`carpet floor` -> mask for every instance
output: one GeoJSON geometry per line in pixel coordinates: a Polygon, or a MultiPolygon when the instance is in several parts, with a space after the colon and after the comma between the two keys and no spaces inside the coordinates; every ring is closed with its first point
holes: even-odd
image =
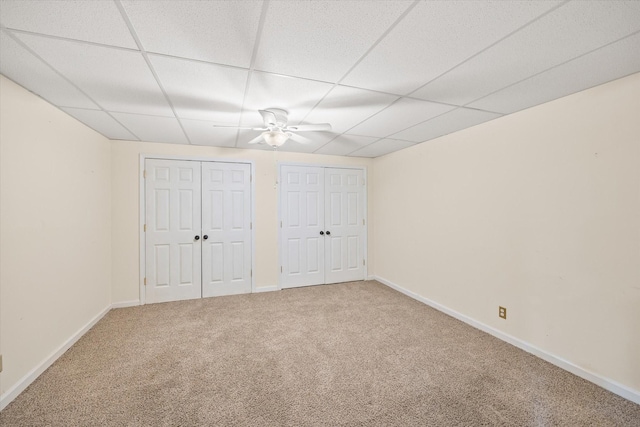
{"type": "Polygon", "coordinates": [[[301,288],[276,292],[194,300],[112,310],[17,398],[0,413],[0,425],[7,426],[397,426],[503,425],[508,426],[640,426],[640,406],[620,397],[378,283],[370,281],[301,288]]]}

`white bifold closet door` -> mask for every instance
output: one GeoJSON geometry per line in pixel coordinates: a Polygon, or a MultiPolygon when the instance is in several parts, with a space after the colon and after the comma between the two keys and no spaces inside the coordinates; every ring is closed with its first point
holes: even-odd
{"type": "Polygon", "coordinates": [[[251,292],[251,201],[250,168],[249,164],[147,159],[145,163],[145,207],[146,211],[145,254],[145,299],[147,303],[172,301],[251,292]]]}
{"type": "Polygon", "coordinates": [[[281,286],[285,288],[351,281],[364,279],[365,265],[364,237],[366,232],[364,213],[364,197],[365,187],[363,170],[351,169],[283,165],[281,169],[280,185],[281,221],[281,249],[282,253],[281,286]]]}

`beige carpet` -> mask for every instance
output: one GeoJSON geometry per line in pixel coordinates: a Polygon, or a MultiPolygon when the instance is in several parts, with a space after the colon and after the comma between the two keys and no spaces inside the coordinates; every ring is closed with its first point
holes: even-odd
{"type": "Polygon", "coordinates": [[[375,282],[357,282],[345,284],[320,286],[260,294],[214,298],[113,310],[0,414],[1,426],[158,426],[237,425],[241,426],[372,425],[477,425],[640,426],[640,406],[630,402],[375,282]]]}

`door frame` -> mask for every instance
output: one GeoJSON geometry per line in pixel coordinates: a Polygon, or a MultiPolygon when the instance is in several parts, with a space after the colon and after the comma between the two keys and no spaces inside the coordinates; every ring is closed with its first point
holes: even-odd
{"type": "MultiPolygon", "coordinates": [[[[146,275],[146,240],[144,228],[146,216],[146,208],[145,179],[144,175],[146,159],[175,160],[206,162],[235,163],[250,164],[251,178],[250,186],[251,194],[251,207],[250,211],[251,217],[251,224],[255,223],[256,212],[255,197],[255,161],[251,160],[234,159],[213,157],[193,156],[161,155],[156,154],[140,153],[139,158],[139,243],[139,291],[140,305],[146,305],[145,285],[144,282],[146,275]]],[[[256,293],[255,266],[256,257],[255,254],[255,228],[251,226],[251,293],[256,293]]]]}
{"type": "MultiPolygon", "coordinates": [[[[369,263],[368,258],[368,232],[369,228],[368,211],[368,185],[367,166],[362,166],[340,165],[336,164],[314,163],[295,162],[277,161],[277,174],[276,178],[277,192],[277,209],[278,211],[276,229],[278,237],[278,265],[283,266],[282,248],[284,247],[282,240],[282,236],[280,224],[282,220],[282,208],[281,210],[282,194],[280,180],[283,166],[315,167],[328,168],[348,169],[361,170],[363,173],[365,187],[363,204],[364,204],[363,216],[365,220],[364,241],[363,255],[365,260],[363,280],[367,280],[369,263]]],[[[282,290],[282,272],[279,272],[278,279],[277,290],[282,290]]]]}

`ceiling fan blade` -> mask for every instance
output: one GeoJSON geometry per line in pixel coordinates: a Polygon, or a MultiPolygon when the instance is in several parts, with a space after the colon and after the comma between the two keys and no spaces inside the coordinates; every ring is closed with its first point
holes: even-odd
{"type": "Polygon", "coordinates": [[[330,131],[332,126],[328,123],[320,123],[318,124],[304,124],[292,126],[288,126],[287,129],[288,130],[299,132],[308,131],[330,131]]]}
{"type": "Polygon", "coordinates": [[[264,143],[264,138],[263,140],[262,133],[255,138],[247,142],[247,144],[259,144],[264,143]]]}
{"type": "Polygon", "coordinates": [[[309,144],[313,142],[312,140],[303,136],[293,133],[289,132],[290,134],[290,139],[298,143],[303,144],[309,144]]]}
{"type": "Polygon", "coordinates": [[[266,110],[259,110],[259,112],[263,118],[265,126],[275,126],[277,122],[277,120],[276,116],[273,112],[266,110]]]}

